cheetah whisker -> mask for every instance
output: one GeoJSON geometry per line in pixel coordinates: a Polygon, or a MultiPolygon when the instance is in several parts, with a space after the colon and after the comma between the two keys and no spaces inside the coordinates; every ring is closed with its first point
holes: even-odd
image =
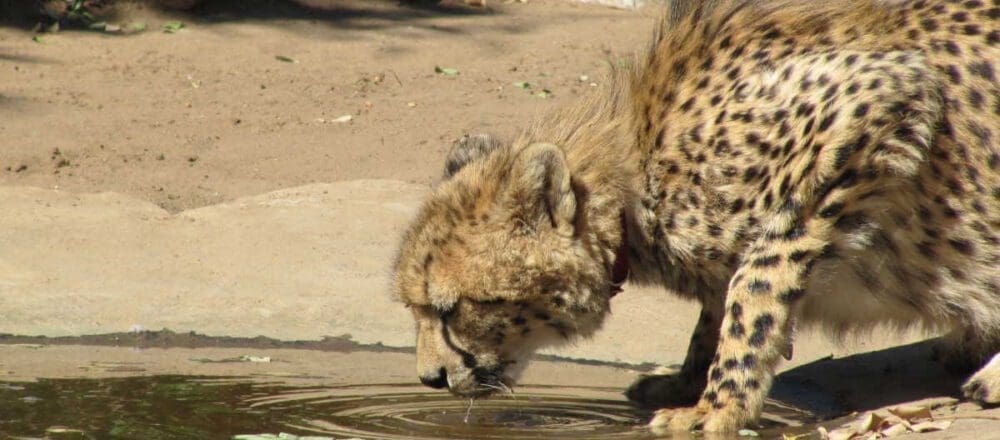
{"type": "Polygon", "coordinates": [[[475,398],[473,397],[469,399],[469,405],[466,412],[463,422],[468,425],[471,412],[472,408],[474,404],[475,398]]]}

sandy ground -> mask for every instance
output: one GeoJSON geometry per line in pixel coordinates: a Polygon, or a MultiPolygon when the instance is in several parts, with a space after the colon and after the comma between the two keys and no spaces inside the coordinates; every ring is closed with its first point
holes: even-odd
{"type": "Polygon", "coordinates": [[[148,32],[124,37],[72,32],[44,36],[44,43],[33,43],[30,34],[5,27],[0,33],[0,108],[5,113],[0,135],[6,140],[0,155],[0,184],[37,186],[79,192],[115,191],[148,200],[173,212],[308,183],[364,178],[383,178],[426,184],[435,181],[443,167],[441,157],[451,141],[468,132],[488,131],[510,136],[543,111],[565,103],[590,86],[580,75],[597,79],[606,63],[633,52],[647,38],[656,14],[552,1],[494,5],[491,9],[399,7],[395,3],[334,1],[328,9],[309,10],[278,2],[210,3],[203,18],[179,17],[188,27],[172,35],[157,31],[168,19],[144,10],[132,11],[133,21],[145,22],[148,32]],[[522,81],[553,92],[547,100],[512,85],[522,81]],[[435,73],[435,66],[459,69],[455,77],[435,73]],[[331,122],[344,115],[354,116],[350,123],[331,122]],[[298,63],[279,62],[276,56],[290,57],[298,63]]]}
{"type": "MultiPolygon", "coordinates": [[[[147,31],[125,36],[73,31],[43,36],[41,44],[15,25],[0,29],[0,334],[70,336],[167,328],[213,335],[308,340],[345,335],[358,343],[412,346],[412,324],[405,311],[390,299],[386,288],[395,239],[429,186],[437,181],[449,143],[466,133],[486,131],[509,137],[536,117],[591,89],[608,62],[616,63],[644,45],[657,14],[656,7],[628,10],[550,0],[510,3],[491,2],[488,9],[422,4],[316,0],[307,8],[279,2],[214,2],[196,16],[167,16],[138,7],[129,8],[121,23],[145,23],[147,31]],[[175,34],[160,32],[161,25],[179,19],[187,26],[175,34]],[[435,73],[435,67],[457,69],[458,75],[435,73]]],[[[862,409],[955,393],[957,382],[926,361],[925,350],[888,349],[870,357],[844,358],[919,340],[923,335],[874,333],[836,345],[807,330],[797,340],[794,359],[783,367],[790,383],[811,383],[837,398],[841,408],[862,409]],[[888,389],[857,387],[852,379],[864,372],[888,389]],[[883,371],[897,372],[910,371],[888,386],[883,371]],[[909,394],[906,379],[921,385],[909,394]]],[[[698,309],[657,290],[631,288],[615,299],[614,315],[596,339],[546,353],[569,357],[635,364],[681,362],[698,309]]],[[[31,377],[60,376],[78,370],[73,353],[41,356],[40,351],[4,349],[4,371],[32,371],[31,377]],[[33,367],[54,358],[65,359],[65,369],[33,367]]],[[[167,360],[188,356],[178,352],[148,359],[142,374],[161,372],[197,373],[200,366],[167,360]]],[[[559,367],[538,367],[533,380],[559,380],[559,367]]],[[[286,354],[309,368],[312,351],[299,349],[286,354]]],[[[636,373],[607,376],[609,386],[624,386],[636,373]]],[[[796,388],[779,388],[774,392],[793,399],[796,388]]],[[[962,413],[979,414],[974,407],[962,406],[962,413]]]]}

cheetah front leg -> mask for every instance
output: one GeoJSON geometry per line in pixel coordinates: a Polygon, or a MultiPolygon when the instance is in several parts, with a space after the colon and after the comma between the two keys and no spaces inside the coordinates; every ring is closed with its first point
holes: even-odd
{"type": "Polygon", "coordinates": [[[789,215],[772,224],[745,254],[743,262],[731,280],[727,294],[718,350],[711,363],[706,388],[696,406],[689,408],[658,410],[650,424],[654,431],[702,429],[715,432],[733,431],[757,420],[770,387],[779,358],[789,350],[796,302],[804,296],[808,272],[815,260],[822,257],[828,241],[818,236],[824,225],[809,224],[796,216],[789,215]]]}
{"type": "Polygon", "coordinates": [[[689,405],[695,403],[706,386],[706,376],[714,354],[718,348],[719,332],[724,310],[721,301],[710,301],[703,301],[703,308],[690,341],[686,357],[680,371],[675,374],[654,374],[640,378],[626,390],[626,395],[631,401],[648,408],[662,408],[681,405],[689,405]]]}

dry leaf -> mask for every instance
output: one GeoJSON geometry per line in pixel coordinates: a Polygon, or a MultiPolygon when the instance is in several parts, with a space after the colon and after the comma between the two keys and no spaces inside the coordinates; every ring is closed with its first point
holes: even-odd
{"type": "Polygon", "coordinates": [[[908,424],[894,424],[896,425],[891,425],[884,429],[879,432],[886,437],[891,437],[900,435],[905,434],[909,431],[908,424]]]}
{"type": "Polygon", "coordinates": [[[914,432],[929,432],[943,430],[949,428],[953,422],[952,420],[939,420],[937,421],[929,421],[916,424],[912,425],[911,427],[914,432]]]}
{"type": "Polygon", "coordinates": [[[878,430],[880,426],[883,422],[884,418],[873,412],[869,412],[862,415],[858,420],[856,425],[856,432],[861,433],[878,430]]]}
{"type": "Polygon", "coordinates": [[[836,429],[825,434],[821,431],[821,437],[824,440],[849,440],[854,437],[857,433],[853,428],[847,427],[836,429]]]}
{"type": "Polygon", "coordinates": [[[903,419],[911,421],[915,419],[928,419],[932,418],[931,412],[929,408],[920,406],[900,406],[898,407],[888,409],[888,412],[903,419]]]}

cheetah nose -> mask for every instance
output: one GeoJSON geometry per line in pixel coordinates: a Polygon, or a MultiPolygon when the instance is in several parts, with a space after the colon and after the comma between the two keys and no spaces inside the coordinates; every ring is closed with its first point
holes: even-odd
{"type": "Polygon", "coordinates": [[[439,389],[446,388],[448,385],[447,377],[447,373],[444,367],[440,368],[436,377],[421,376],[420,381],[425,385],[432,388],[439,389]]]}

